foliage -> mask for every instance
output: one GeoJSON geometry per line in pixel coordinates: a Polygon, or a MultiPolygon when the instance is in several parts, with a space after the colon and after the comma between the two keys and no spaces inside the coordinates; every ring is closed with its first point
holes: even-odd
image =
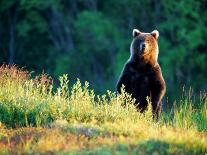
{"type": "Polygon", "coordinates": [[[205,43],[206,37],[206,25],[206,19],[200,18],[206,15],[207,12],[202,12],[204,1],[186,1],[188,0],[178,3],[175,1],[166,1],[163,5],[164,12],[167,16],[163,17],[163,22],[160,26],[163,36],[160,41],[160,48],[163,50],[160,52],[162,65],[166,79],[168,79],[171,84],[176,84],[178,89],[179,86],[184,84],[188,86],[191,86],[198,91],[200,87],[201,88],[206,89],[206,86],[203,85],[203,81],[205,81],[207,73],[205,68],[206,54],[206,47],[205,43]]]}
{"type": "Polygon", "coordinates": [[[74,83],[77,76],[82,81],[88,80],[95,92],[102,93],[107,89],[114,90],[116,82],[124,63],[128,59],[130,43],[132,38],[131,33],[133,28],[137,28],[145,32],[150,32],[155,29],[158,29],[160,33],[159,41],[160,51],[159,60],[167,85],[167,93],[170,101],[182,91],[182,86],[192,86],[197,94],[202,90],[207,90],[206,79],[207,74],[206,70],[207,62],[206,50],[207,22],[206,18],[207,14],[207,2],[204,0],[196,1],[192,0],[174,1],[167,0],[165,1],[142,0],[137,1],[129,0],[94,1],[90,0],[80,1],[64,0],[54,1],[32,0],[28,1],[24,0],[1,0],[0,5],[0,62],[13,63],[26,67],[31,71],[35,70],[36,74],[40,73],[44,70],[55,78],[56,84],[59,75],[65,73],[70,73],[71,83],[74,83]]]}
{"type": "Polygon", "coordinates": [[[83,86],[79,79],[70,89],[68,86],[69,80],[66,74],[59,78],[60,85],[54,92],[50,77],[44,74],[34,78],[30,78],[30,73],[18,67],[5,65],[0,67],[0,147],[0,153],[47,153],[51,152],[63,154],[68,152],[79,153],[125,152],[128,151],[135,154],[138,152],[148,153],[159,152],[163,154],[188,153],[192,154],[205,153],[207,147],[206,143],[207,102],[206,93],[201,94],[199,104],[194,104],[191,95],[182,97],[180,101],[180,107],[174,107],[171,114],[163,112],[163,118],[157,123],[152,120],[152,115],[150,105],[146,112],[142,114],[138,112],[133,104],[135,100],[131,99],[131,95],[126,93],[123,87],[121,95],[117,96],[114,92],[109,91],[105,94],[101,96],[94,93],[94,91],[89,89],[89,84],[87,81],[83,86]]]}

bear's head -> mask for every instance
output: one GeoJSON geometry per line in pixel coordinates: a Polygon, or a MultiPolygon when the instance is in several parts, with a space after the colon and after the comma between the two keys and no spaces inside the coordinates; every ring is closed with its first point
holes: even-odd
{"type": "Polygon", "coordinates": [[[147,64],[153,65],[153,66],[157,63],[158,55],[159,52],[157,40],[159,36],[159,32],[156,30],[155,30],[150,33],[145,33],[141,32],[137,29],[134,29],[133,32],[133,38],[130,49],[131,53],[131,59],[135,60],[136,61],[141,61],[147,64]]]}

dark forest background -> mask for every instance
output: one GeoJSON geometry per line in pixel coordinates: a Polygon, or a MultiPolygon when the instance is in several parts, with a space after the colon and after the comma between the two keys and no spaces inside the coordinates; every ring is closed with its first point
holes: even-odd
{"type": "Polygon", "coordinates": [[[160,31],[159,44],[160,51],[159,56],[159,62],[162,68],[163,74],[167,84],[167,96],[173,98],[182,90],[183,86],[188,87],[192,87],[196,93],[207,89],[207,4],[207,0],[138,0],[0,0],[0,63],[16,64],[31,71],[35,71],[33,75],[45,72],[49,74],[57,81],[59,75],[68,73],[72,84],[79,77],[82,82],[86,80],[90,82],[90,87],[98,93],[103,93],[108,89],[115,90],[116,82],[124,64],[130,55],[129,48],[132,37],[132,32],[133,28],[137,28],[141,31],[150,32],[156,29],[160,31]]]}

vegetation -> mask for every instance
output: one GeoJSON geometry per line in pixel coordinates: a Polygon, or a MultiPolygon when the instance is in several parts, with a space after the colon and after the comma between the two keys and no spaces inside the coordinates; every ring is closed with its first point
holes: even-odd
{"type": "Polygon", "coordinates": [[[207,96],[206,92],[207,86],[207,56],[206,52],[207,46],[206,42],[207,38],[207,0],[184,0],[180,1],[164,0],[159,1],[151,0],[107,0],[103,1],[98,0],[0,0],[0,154],[117,154],[207,154],[207,96]],[[160,34],[158,41],[159,47],[159,60],[166,83],[167,93],[163,102],[164,110],[158,123],[152,120],[151,107],[144,114],[140,114],[133,104],[134,100],[123,90],[121,95],[117,96],[115,92],[115,86],[123,66],[130,54],[129,50],[133,27],[145,32],[150,32],[156,28],[160,34]],[[14,64],[25,67],[27,68],[17,68],[14,64]]]}
{"type": "Polygon", "coordinates": [[[60,83],[56,90],[53,89],[53,85],[49,76],[45,74],[32,78],[29,72],[17,67],[4,65],[0,67],[0,154],[26,153],[29,154],[33,153],[82,154],[114,154],[118,153],[143,154],[205,154],[207,151],[207,123],[207,97],[205,92],[200,94],[199,100],[193,100],[192,94],[184,95],[181,99],[179,105],[174,104],[174,108],[169,112],[164,111],[162,117],[159,122],[153,122],[152,118],[151,107],[148,107],[148,111],[143,114],[137,112],[130,95],[123,91],[121,95],[117,97],[115,93],[109,91],[105,94],[101,96],[95,94],[93,90],[90,91],[88,82],[81,84],[79,80],[70,88],[68,86],[68,76],[64,75],[59,78],[60,83]]]}

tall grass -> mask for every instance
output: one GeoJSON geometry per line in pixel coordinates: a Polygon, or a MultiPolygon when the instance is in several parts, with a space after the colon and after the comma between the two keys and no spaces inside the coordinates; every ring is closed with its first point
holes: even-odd
{"type": "MultiPolygon", "coordinates": [[[[0,122],[4,124],[8,127],[29,126],[34,126],[47,125],[56,120],[66,120],[70,123],[89,123],[104,127],[107,124],[117,124],[113,127],[118,129],[116,130],[124,131],[122,126],[119,130],[119,125],[126,123],[127,125],[134,124],[141,124],[146,126],[154,124],[150,108],[145,114],[140,114],[133,105],[134,101],[129,94],[128,94],[123,90],[121,95],[117,97],[115,92],[107,91],[106,94],[100,96],[94,94],[93,90],[88,89],[90,83],[86,82],[82,84],[79,79],[70,89],[68,86],[69,81],[67,75],[64,75],[59,78],[60,84],[56,91],[53,90],[53,85],[50,77],[44,74],[32,79],[29,72],[15,66],[10,66],[4,65],[0,67],[0,122]]],[[[159,124],[186,129],[192,128],[201,131],[207,131],[207,96],[205,92],[202,92],[195,104],[191,94],[183,96],[175,106],[170,113],[163,112],[162,118],[159,124]]]]}
{"type": "Polygon", "coordinates": [[[163,121],[164,122],[169,125],[175,127],[179,127],[185,129],[195,129],[199,131],[207,131],[207,93],[205,92],[200,92],[200,95],[197,96],[193,95],[193,92],[191,88],[187,91],[184,89],[183,88],[183,93],[180,98],[178,102],[175,101],[173,104],[173,108],[171,109],[170,113],[164,113],[162,117],[163,121]]]}
{"type": "MultiPolygon", "coordinates": [[[[9,127],[32,125],[32,126],[47,125],[56,120],[61,119],[65,119],[69,122],[89,122],[93,121],[99,123],[105,122],[106,121],[113,122],[118,120],[130,118],[135,120],[138,115],[132,103],[131,105],[132,100],[129,96],[125,94],[119,97],[119,102],[117,102],[116,94],[112,92],[108,91],[106,95],[98,96],[94,94],[93,90],[88,89],[89,85],[87,81],[82,85],[79,79],[72,87],[69,91],[68,84],[68,76],[64,75],[59,78],[60,84],[56,91],[52,91],[53,87],[52,84],[43,82],[37,77],[35,79],[31,79],[29,73],[18,68],[14,66],[1,66],[0,83],[0,121],[9,127]],[[122,103],[127,103],[127,107],[125,109],[122,105],[122,103]]],[[[46,76],[44,74],[45,81],[49,81],[46,76]]],[[[44,75],[40,75],[41,78],[44,75]]]]}

